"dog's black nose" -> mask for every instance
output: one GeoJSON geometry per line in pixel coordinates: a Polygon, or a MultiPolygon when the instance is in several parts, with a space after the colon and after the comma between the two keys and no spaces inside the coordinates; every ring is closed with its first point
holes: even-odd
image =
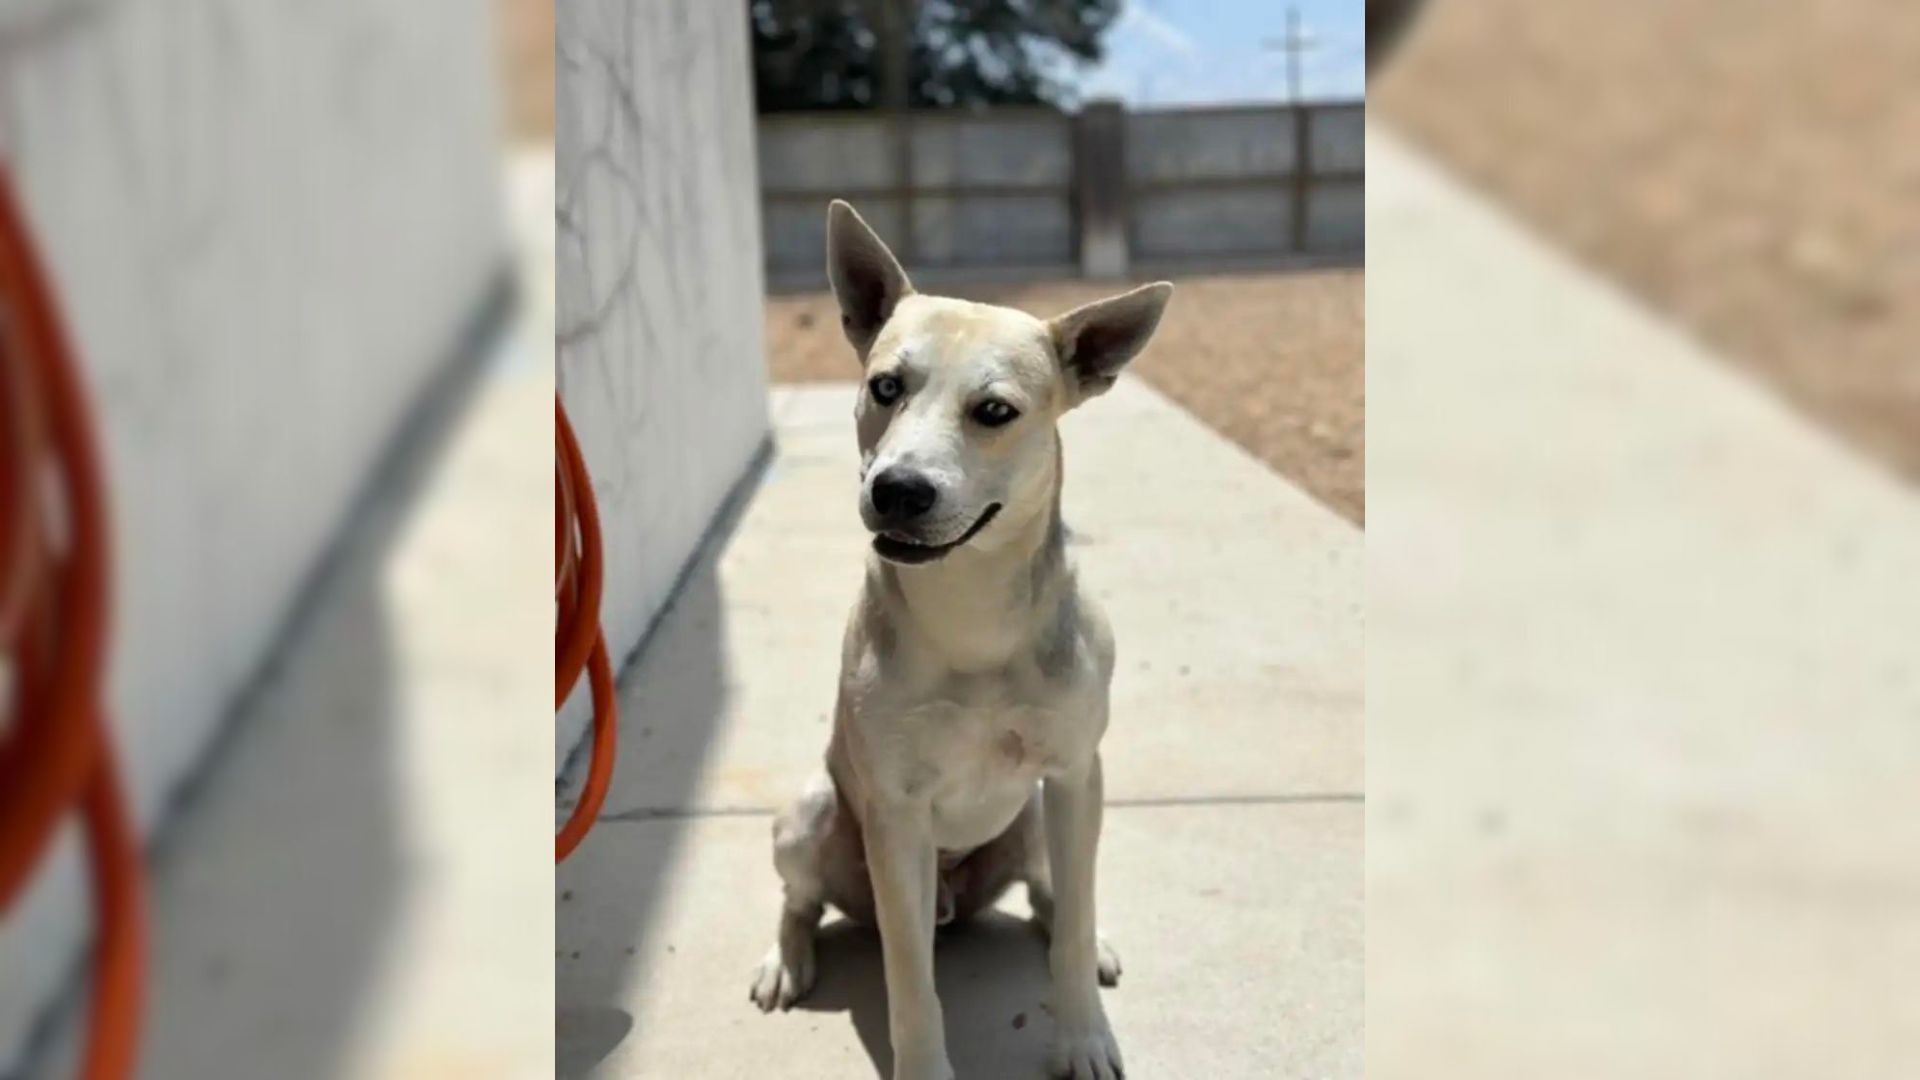
{"type": "Polygon", "coordinates": [[[897,468],[889,468],[873,479],[871,487],[871,501],[876,512],[890,524],[904,524],[919,518],[933,507],[937,499],[937,491],[933,484],[921,474],[897,468]]]}

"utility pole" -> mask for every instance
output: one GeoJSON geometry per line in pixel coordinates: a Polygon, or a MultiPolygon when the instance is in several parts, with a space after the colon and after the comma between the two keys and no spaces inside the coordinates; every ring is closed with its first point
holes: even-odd
{"type": "Polygon", "coordinates": [[[1297,251],[1306,251],[1313,172],[1310,126],[1311,118],[1305,104],[1301,80],[1301,60],[1304,53],[1315,45],[1312,35],[1303,29],[1297,6],[1289,4],[1287,15],[1287,30],[1284,39],[1263,41],[1265,49],[1283,52],[1286,60],[1288,100],[1292,112],[1294,145],[1290,214],[1292,247],[1297,251]]]}
{"type": "Polygon", "coordinates": [[[1287,102],[1297,106],[1303,102],[1301,71],[1301,61],[1305,53],[1315,47],[1317,43],[1311,33],[1303,30],[1297,5],[1289,5],[1287,13],[1287,31],[1283,38],[1266,40],[1262,46],[1268,50],[1281,52],[1285,56],[1288,92],[1287,102]]]}

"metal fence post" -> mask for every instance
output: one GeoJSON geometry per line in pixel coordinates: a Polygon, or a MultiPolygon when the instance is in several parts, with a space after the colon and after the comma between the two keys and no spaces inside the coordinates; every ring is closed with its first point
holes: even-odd
{"type": "Polygon", "coordinates": [[[1079,263],[1083,276],[1090,278],[1119,278],[1127,275],[1129,266],[1127,189],[1128,183],[1125,149],[1126,114],[1121,103],[1110,99],[1088,102],[1076,116],[1073,128],[1073,170],[1079,263]]]}
{"type": "Polygon", "coordinates": [[[1307,251],[1309,217],[1314,171],[1311,136],[1311,125],[1313,110],[1296,98],[1292,109],[1294,133],[1294,160],[1291,208],[1291,244],[1295,252],[1307,251]]]}

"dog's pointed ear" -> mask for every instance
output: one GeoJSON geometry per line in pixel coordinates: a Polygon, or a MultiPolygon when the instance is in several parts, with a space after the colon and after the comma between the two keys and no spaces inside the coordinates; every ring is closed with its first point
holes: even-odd
{"type": "Polygon", "coordinates": [[[836,199],[829,204],[827,230],[827,266],[829,280],[841,311],[842,326],[850,342],[863,356],[901,299],[913,291],[907,276],[887,246],[847,202],[836,199]]]}
{"type": "Polygon", "coordinates": [[[1157,326],[1174,287],[1165,281],[1139,287],[1120,295],[1096,301],[1058,316],[1048,324],[1058,357],[1074,391],[1074,405],[1103,392],[1113,385],[1122,367],[1144,348],[1157,326]]]}

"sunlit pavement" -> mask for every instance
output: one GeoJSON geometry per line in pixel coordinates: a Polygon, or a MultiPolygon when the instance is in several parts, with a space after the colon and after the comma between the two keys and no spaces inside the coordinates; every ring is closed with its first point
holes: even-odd
{"type": "MultiPolygon", "coordinates": [[[[1104,996],[1132,1076],[1359,1077],[1362,1073],[1362,534],[1136,380],[1126,381],[1067,419],[1065,509],[1083,582],[1107,605],[1120,646],[1106,743],[1108,811],[1099,862],[1101,927],[1124,958],[1125,978],[1104,996]]],[[[770,816],[818,766],[828,735],[841,634],[862,570],[866,541],[857,518],[851,384],[775,388],[776,455],[735,522],[725,523],[623,684],[622,754],[601,823],[558,875],[557,940],[559,1066],[561,1076],[848,1077],[888,1073],[890,1058],[877,937],[830,919],[820,951],[820,985],[793,1012],[762,1015],[747,999],[750,971],[771,943],[780,890],[770,861],[770,816]]],[[[936,962],[951,1054],[960,1077],[1041,1076],[1050,1033],[1044,951],[1017,890],[1000,915],[941,937],[936,962]]]]}

